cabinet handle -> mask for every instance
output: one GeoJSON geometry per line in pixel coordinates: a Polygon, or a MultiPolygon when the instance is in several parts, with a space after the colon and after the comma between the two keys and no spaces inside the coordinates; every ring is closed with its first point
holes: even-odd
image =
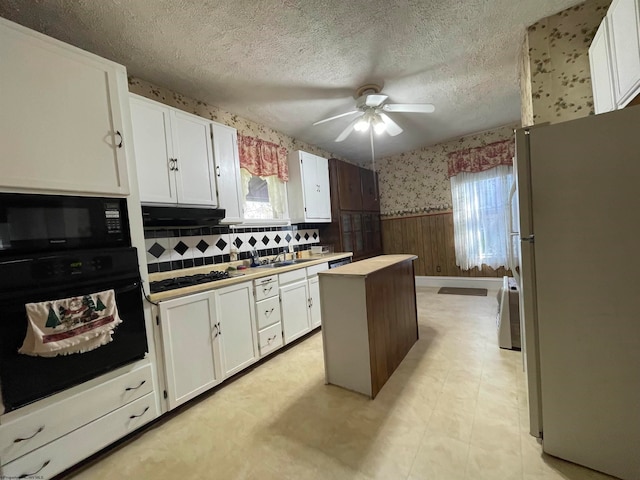
{"type": "Polygon", "coordinates": [[[274,310],[273,306],[270,310],[266,310],[265,312],[265,316],[268,318],[273,312],[274,310]]]}
{"type": "Polygon", "coordinates": [[[314,306],[313,305],[313,298],[308,299],[310,300],[310,307],[314,306]]]}
{"type": "Polygon", "coordinates": [[[146,380],[142,380],[138,386],[134,387],[128,387],[124,390],[127,391],[136,390],[142,386],[142,385],[146,383],[146,380]]]}
{"type": "Polygon", "coordinates": [[[308,298],[308,300],[307,305],[308,303],[308,308],[311,308],[311,298],[308,298]]]}
{"type": "Polygon", "coordinates": [[[143,416],[149,409],[151,407],[147,406],[140,414],[136,415],[132,415],[128,418],[133,419],[138,418],[143,416]]]}
{"type": "Polygon", "coordinates": [[[277,338],[277,335],[272,336],[274,337],[270,337],[267,339],[267,343],[268,345],[277,338]]]}
{"type": "Polygon", "coordinates": [[[176,157],[174,160],[174,170],[177,171],[179,170],[178,165],[178,160],[176,157]]]}
{"type": "Polygon", "coordinates": [[[215,323],[213,327],[215,331],[213,338],[215,339],[219,335],[218,328],[218,327],[215,323]]]}
{"type": "Polygon", "coordinates": [[[169,169],[170,171],[174,171],[175,169],[174,159],[170,158],[169,161],[169,169]]]}
{"type": "Polygon", "coordinates": [[[219,178],[220,176],[220,167],[218,166],[216,166],[216,173],[219,178]]]}
{"type": "Polygon", "coordinates": [[[264,288],[263,286],[263,294],[267,294],[272,290],[272,286],[267,287],[269,288],[264,288]]]}
{"type": "Polygon", "coordinates": [[[221,329],[220,322],[217,323],[218,334],[221,335],[222,335],[221,329]]]}
{"type": "Polygon", "coordinates": [[[42,465],[37,471],[30,473],[21,474],[18,478],[21,479],[35,476],[36,475],[46,467],[50,462],[50,460],[46,460],[42,465]]]}
{"type": "Polygon", "coordinates": [[[19,443],[23,441],[29,440],[35,437],[35,436],[43,431],[45,427],[44,426],[40,426],[35,433],[34,432],[31,436],[22,438],[18,438],[14,440],[14,443],[19,443]]]}
{"type": "Polygon", "coordinates": [[[117,143],[117,148],[122,148],[123,144],[123,137],[120,131],[117,130],[116,133],[120,138],[120,140],[118,144],[117,143]]]}

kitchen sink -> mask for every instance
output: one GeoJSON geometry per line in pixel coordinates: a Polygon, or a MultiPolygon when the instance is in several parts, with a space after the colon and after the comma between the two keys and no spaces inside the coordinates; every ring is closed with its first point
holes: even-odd
{"type": "Polygon", "coordinates": [[[294,265],[311,261],[314,259],[295,259],[293,260],[289,260],[285,261],[266,264],[257,266],[251,268],[276,268],[294,265]]]}

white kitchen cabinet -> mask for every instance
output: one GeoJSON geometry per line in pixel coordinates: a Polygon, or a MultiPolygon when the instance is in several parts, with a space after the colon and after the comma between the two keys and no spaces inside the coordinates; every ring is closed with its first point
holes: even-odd
{"type": "Polygon", "coordinates": [[[227,224],[239,224],[243,222],[242,195],[240,177],[239,156],[236,129],[212,121],[211,126],[213,141],[213,151],[215,167],[216,182],[219,208],[225,209],[225,216],[220,223],[227,224]]]}
{"type": "Polygon", "coordinates": [[[288,193],[290,213],[292,222],[331,222],[331,207],[328,160],[324,158],[302,151],[296,151],[289,154],[289,174],[288,193]]]}
{"type": "Polygon", "coordinates": [[[130,100],[135,152],[138,174],[141,202],[157,204],[176,204],[198,206],[217,206],[217,199],[214,173],[213,152],[210,129],[210,121],[181,111],[131,93],[130,100]]]}
{"type": "Polygon", "coordinates": [[[309,332],[311,328],[310,321],[310,301],[308,284],[306,279],[304,280],[280,286],[280,292],[283,330],[285,345],[309,332]]]}
{"type": "Polygon", "coordinates": [[[127,81],[124,67],[8,21],[0,17],[0,126],[4,161],[0,178],[0,187],[36,189],[83,193],[124,195],[129,193],[126,156],[124,143],[132,140],[122,116],[127,107],[127,81]]]}
{"type": "Polygon", "coordinates": [[[213,293],[205,292],[160,302],[159,306],[162,341],[164,353],[168,406],[172,409],[220,383],[222,376],[220,361],[219,329],[217,324],[213,293]]]}
{"type": "Polygon", "coordinates": [[[308,280],[310,309],[309,308],[310,315],[310,319],[311,329],[321,326],[320,292],[319,285],[319,280],[317,276],[313,277],[308,280]]]}
{"type": "Polygon", "coordinates": [[[640,0],[613,0],[605,19],[608,23],[611,52],[615,98],[617,99],[618,107],[622,108],[640,93],[640,0]]]}
{"type": "Polygon", "coordinates": [[[595,36],[589,49],[589,56],[594,103],[594,109],[596,114],[612,111],[616,109],[616,104],[613,87],[611,55],[609,41],[609,32],[608,23],[605,19],[601,24],[595,36]]]}
{"type": "Polygon", "coordinates": [[[320,264],[314,265],[306,268],[306,273],[308,281],[309,291],[310,321],[311,329],[321,326],[321,319],[320,296],[318,273],[329,269],[328,261],[320,264]]]}
{"type": "Polygon", "coordinates": [[[215,307],[217,323],[217,331],[219,336],[223,375],[226,378],[242,370],[256,361],[259,357],[252,282],[246,282],[214,290],[215,307]]]}

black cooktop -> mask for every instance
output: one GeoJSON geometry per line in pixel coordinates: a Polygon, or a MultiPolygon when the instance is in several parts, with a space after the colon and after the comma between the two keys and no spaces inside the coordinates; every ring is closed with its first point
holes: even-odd
{"type": "Polygon", "coordinates": [[[150,284],[150,289],[151,293],[155,293],[194,285],[211,282],[228,278],[230,278],[229,272],[216,271],[212,271],[206,274],[199,274],[174,278],[152,282],[150,284]]]}

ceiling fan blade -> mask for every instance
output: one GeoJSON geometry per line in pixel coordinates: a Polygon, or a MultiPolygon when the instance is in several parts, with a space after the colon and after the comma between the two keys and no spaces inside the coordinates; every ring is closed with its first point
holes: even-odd
{"type": "Polygon", "coordinates": [[[384,123],[385,124],[387,133],[391,136],[395,136],[403,132],[403,129],[394,121],[390,117],[384,113],[380,112],[378,114],[384,123]]]}
{"type": "Polygon", "coordinates": [[[360,115],[349,124],[340,134],[335,140],[337,142],[341,142],[347,138],[354,129],[355,124],[360,120],[361,115],[360,115]]]}
{"type": "Polygon", "coordinates": [[[355,110],[344,113],[331,117],[318,121],[312,124],[314,126],[333,120],[359,112],[359,110],[355,110]]]}
{"type": "Polygon", "coordinates": [[[382,110],[389,112],[406,112],[427,113],[431,113],[435,111],[435,106],[431,104],[386,104],[382,106],[382,110]]]}
{"type": "Polygon", "coordinates": [[[376,107],[380,106],[383,102],[387,100],[388,96],[383,94],[370,94],[368,95],[367,95],[365,100],[365,104],[370,107],[376,107]]]}

